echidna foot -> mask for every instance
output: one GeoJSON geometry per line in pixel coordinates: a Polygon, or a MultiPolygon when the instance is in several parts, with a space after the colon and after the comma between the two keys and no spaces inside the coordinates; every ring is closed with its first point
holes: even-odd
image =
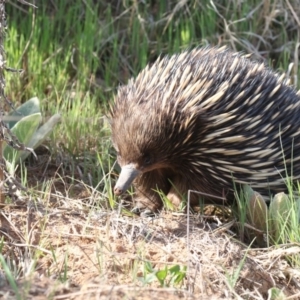
{"type": "Polygon", "coordinates": [[[152,198],[148,198],[144,196],[138,196],[134,198],[135,206],[138,209],[142,211],[143,210],[149,210],[153,212],[155,212],[159,211],[162,207],[162,202],[160,199],[151,197],[152,198]]]}
{"type": "Polygon", "coordinates": [[[177,194],[173,188],[171,188],[171,189],[167,195],[167,197],[171,203],[172,203],[175,208],[179,208],[182,202],[182,198],[177,194]]]}
{"type": "Polygon", "coordinates": [[[143,218],[152,218],[156,216],[155,212],[154,212],[151,210],[145,207],[142,207],[136,206],[131,210],[134,214],[138,215],[143,218]]]}

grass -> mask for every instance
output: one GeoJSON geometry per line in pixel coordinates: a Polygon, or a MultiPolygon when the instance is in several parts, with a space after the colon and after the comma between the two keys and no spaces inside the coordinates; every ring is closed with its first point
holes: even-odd
{"type": "Polygon", "coordinates": [[[138,218],[117,202],[111,190],[118,171],[110,141],[109,127],[104,114],[118,86],[137,74],[148,62],[152,62],[161,54],[171,54],[187,48],[209,44],[226,45],[235,50],[244,52],[259,60],[265,60],[271,66],[289,74],[295,86],[299,86],[298,50],[299,34],[299,1],[234,1],[210,0],[174,1],[113,1],[73,0],[71,7],[67,1],[40,1],[38,10],[11,0],[7,3],[8,29],[5,45],[8,66],[23,70],[22,74],[6,73],[6,95],[16,106],[35,96],[39,97],[45,119],[59,111],[64,118],[45,145],[38,150],[38,162],[31,158],[19,170],[20,181],[29,188],[21,200],[1,207],[1,232],[3,236],[1,244],[0,294],[12,299],[34,298],[38,294],[46,299],[54,299],[111,297],[116,299],[136,296],[176,299],[182,297],[225,297],[229,299],[265,299],[275,286],[277,293],[292,297],[299,291],[299,224],[297,219],[299,207],[292,206],[284,212],[285,218],[277,218],[278,232],[270,247],[250,249],[241,243],[248,225],[245,212],[238,212],[241,233],[238,240],[232,230],[232,216],[217,215],[207,216],[216,222],[203,222],[203,214],[190,215],[188,221],[190,234],[186,234],[187,223],[185,213],[173,212],[171,206],[152,220],[138,218]],[[143,278],[142,284],[137,278],[143,278]]]}

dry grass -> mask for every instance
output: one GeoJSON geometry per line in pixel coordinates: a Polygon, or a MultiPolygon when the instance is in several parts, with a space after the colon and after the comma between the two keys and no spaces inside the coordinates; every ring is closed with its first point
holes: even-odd
{"type": "MultiPolygon", "coordinates": [[[[62,180],[54,167],[48,164],[47,178],[51,178],[46,192],[37,193],[35,199],[28,197],[17,203],[1,206],[1,234],[3,238],[3,247],[2,252],[16,281],[20,299],[153,299],[182,299],[267,299],[271,289],[275,287],[283,292],[285,299],[297,299],[300,295],[300,271],[292,267],[286,257],[299,256],[300,245],[292,244],[271,248],[260,249],[250,248],[238,241],[230,230],[233,223],[209,222],[199,214],[189,215],[189,226],[186,214],[181,213],[163,212],[155,218],[143,218],[121,214],[119,210],[97,209],[89,207],[89,203],[95,203],[104,196],[82,183],[70,184],[62,180]],[[158,280],[144,285],[140,279],[144,277],[145,265],[150,262],[155,271],[176,265],[188,267],[185,278],[179,285],[160,287],[158,280]]],[[[0,299],[18,299],[8,281],[8,276],[2,269],[0,276],[0,299]]]]}

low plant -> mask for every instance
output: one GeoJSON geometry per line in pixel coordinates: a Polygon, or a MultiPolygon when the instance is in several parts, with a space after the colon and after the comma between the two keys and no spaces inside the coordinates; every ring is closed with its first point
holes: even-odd
{"type": "Polygon", "coordinates": [[[176,265],[175,265],[171,267],[165,266],[164,268],[156,270],[149,261],[146,261],[144,265],[143,276],[138,279],[144,284],[149,284],[157,280],[160,284],[161,287],[170,287],[181,286],[186,275],[187,266],[180,267],[182,266],[176,265]]]}
{"type": "MultiPolygon", "coordinates": [[[[61,118],[60,114],[55,114],[41,126],[40,125],[42,121],[42,117],[40,109],[40,103],[38,98],[34,97],[26,102],[16,109],[14,110],[5,117],[6,124],[13,134],[17,137],[20,142],[30,149],[35,149],[44,142],[44,141],[54,129],[55,125],[59,122],[61,118]]],[[[6,161],[10,169],[20,162],[24,161],[30,153],[30,151],[20,151],[16,150],[9,146],[10,145],[5,144],[2,154],[6,161]]]]}

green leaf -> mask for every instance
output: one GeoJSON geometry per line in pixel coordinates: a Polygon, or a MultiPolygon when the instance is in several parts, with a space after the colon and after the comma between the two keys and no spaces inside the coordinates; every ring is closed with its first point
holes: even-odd
{"type": "MultiPolygon", "coordinates": [[[[35,149],[40,145],[43,143],[43,142],[53,130],[55,126],[61,119],[61,115],[59,114],[55,114],[44,124],[36,131],[29,142],[29,143],[25,145],[30,148],[35,149]]],[[[23,161],[27,158],[30,153],[29,151],[22,151],[20,155],[20,159],[23,161]]]]}
{"type": "Polygon", "coordinates": [[[173,284],[178,284],[182,282],[186,275],[186,272],[183,272],[181,271],[177,274],[176,274],[172,280],[173,284]]]}
{"type": "Polygon", "coordinates": [[[6,123],[11,130],[23,117],[24,117],[38,113],[40,113],[40,103],[38,98],[34,97],[29,100],[20,106],[15,110],[11,112],[8,116],[4,117],[4,122],[6,118],[8,120],[6,123]]]}
{"type": "Polygon", "coordinates": [[[168,271],[167,266],[164,270],[160,270],[155,273],[155,274],[161,285],[162,286],[164,286],[164,283],[168,273],[168,271]]]}
{"type": "Polygon", "coordinates": [[[174,265],[173,267],[169,268],[169,272],[172,274],[175,273],[175,274],[179,272],[180,272],[180,266],[178,265],[174,265]]]}
{"type": "Polygon", "coordinates": [[[185,265],[182,269],[179,265],[175,265],[169,269],[170,274],[171,272],[172,277],[171,281],[171,285],[177,285],[181,283],[185,277],[186,275],[186,271],[187,267],[185,265]]]}
{"type": "Polygon", "coordinates": [[[156,277],[154,273],[150,273],[152,274],[148,274],[142,278],[141,282],[143,282],[143,284],[148,284],[154,282],[156,279],[156,277]]]}
{"type": "Polygon", "coordinates": [[[275,287],[268,289],[268,299],[273,300],[282,300],[286,299],[286,297],[282,290],[278,289],[280,288],[275,287]]]}
{"type": "Polygon", "coordinates": [[[146,272],[151,273],[155,272],[155,271],[152,266],[150,262],[148,261],[146,261],[144,267],[146,272]]]}
{"type": "Polygon", "coordinates": [[[6,276],[6,278],[16,295],[16,299],[22,299],[17,285],[14,277],[10,269],[6,263],[4,256],[1,253],[0,255],[0,263],[4,272],[6,276]]]}
{"type": "Polygon", "coordinates": [[[285,236],[286,230],[291,224],[292,201],[290,199],[284,192],[280,192],[282,193],[277,193],[272,200],[269,206],[269,212],[270,228],[272,228],[272,238],[277,242],[283,242],[285,236]]]}
{"type": "MultiPolygon", "coordinates": [[[[26,145],[27,145],[32,138],[33,135],[37,129],[40,123],[42,118],[40,113],[36,113],[29,116],[25,117],[18,122],[16,124],[12,129],[12,133],[16,135],[20,142],[26,145]]],[[[3,155],[6,160],[11,161],[13,160],[16,161],[20,158],[21,152],[14,149],[6,144],[5,145],[3,151],[3,155]]]]}

